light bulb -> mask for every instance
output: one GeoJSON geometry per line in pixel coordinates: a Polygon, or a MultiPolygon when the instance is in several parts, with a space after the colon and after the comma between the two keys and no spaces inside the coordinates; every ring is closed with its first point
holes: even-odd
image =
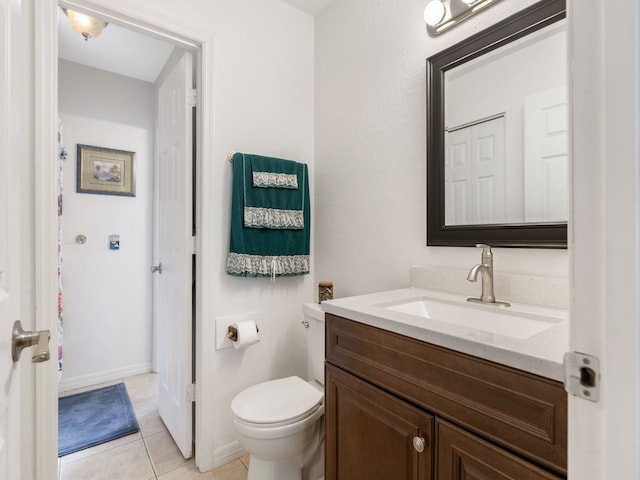
{"type": "Polygon", "coordinates": [[[436,25],[444,18],[445,12],[445,8],[441,0],[431,0],[426,6],[424,12],[424,19],[427,25],[432,26],[436,25]]]}

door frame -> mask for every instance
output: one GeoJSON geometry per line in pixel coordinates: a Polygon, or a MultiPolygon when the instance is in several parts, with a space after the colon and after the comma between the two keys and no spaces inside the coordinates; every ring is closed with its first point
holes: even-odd
{"type": "MultiPolygon", "coordinates": [[[[57,314],[57,284],[56,175],[55,162],[51,161],[57,154],[58,82],[58,5],[96,15],[138,31],[154,35],[188,50],[196,51],[197,65],[196,81],[198,92],[196,130],[196,226],[198,240],[196,244],[196,312],[195,327],[199,334],[195,338],[195,379],[206,379],[206,362],[201,360],[206,351],[205,341],[215,336],[211,322],[203,322],[204,312],[211,311],[212,295],[203,295],[198,292],[211,291],[212,277],[205,265],[210,264],[209,254],[200,246],[212,244],[213,234],[211,227],[203,219],[212,217],[212,193],[201,185],[211,184],[212,167],[204,158],[213,158],[213,36],[194,26],[176,23],[173,19],[159,16],[156,12],[135,6],[119,0],[61,0],[57,2],[34,2],[35,32],[34,46],[35,56],[35,190],[35,273],[36,329],[49,329],[51,333],[51,345],[57,350],[58,335],[57,314]]],[[[41,480],[57,480],[57,433],[58,429],[57,406],[57,361],[52,361],[36,371],[35,386],[35,437],[36,479],[41,480]]],[[[213,402],[202,401],[213,398],[211,382],[200,381],[196,390],[196,406],[195,440],[197,445],[195,463],[202,472],[214,468],[214,441],[211,428],[198,428],[198,425],[214,425],[213,402]]]]}

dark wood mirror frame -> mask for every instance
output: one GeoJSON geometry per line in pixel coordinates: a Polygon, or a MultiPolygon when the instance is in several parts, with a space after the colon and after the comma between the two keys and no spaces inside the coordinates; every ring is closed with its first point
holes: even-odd
{"type": "Polygon", "coordinates": [[[427,246],[473,246],[479,242],[494,246],[546,248],[567,248],[567,223],[561,222],[538,224],[491,224],[469,225],[445,225],[444,182],[444,156],[445,152],[444,129],[444,73],[453,68],[562,19],[566,17],[566,0],[543,0],[511,16],[489,28],[427,59],[427,246]]]}

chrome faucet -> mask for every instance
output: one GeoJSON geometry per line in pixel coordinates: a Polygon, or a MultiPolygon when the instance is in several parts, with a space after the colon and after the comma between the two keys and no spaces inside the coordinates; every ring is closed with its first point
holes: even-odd
{"type": "Polygon", "coordinates": [[[493,261],[493,254],[489,245],[483,244],[476,244],[476,248],[483,248],[482,252],[481,263],[473,266],[469,272],[467,280],[475,283],[479,272],[481,274],[482,282],[482,292],[480,298],[472,297],[466,299],[471,302],[486,303],[501,306],[510,306],[507,302],[496,301],[494,290],[493,261]]]}

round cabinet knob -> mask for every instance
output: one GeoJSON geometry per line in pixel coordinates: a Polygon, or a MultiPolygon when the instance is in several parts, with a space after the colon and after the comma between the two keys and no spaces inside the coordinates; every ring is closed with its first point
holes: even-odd
{"type": "Polygon", "coordinates": [[[424,438],[417,436],[413,438],[413,446],[416,451],[420,453],[423,452],[426,446],[426,442],[424,438]]]}

